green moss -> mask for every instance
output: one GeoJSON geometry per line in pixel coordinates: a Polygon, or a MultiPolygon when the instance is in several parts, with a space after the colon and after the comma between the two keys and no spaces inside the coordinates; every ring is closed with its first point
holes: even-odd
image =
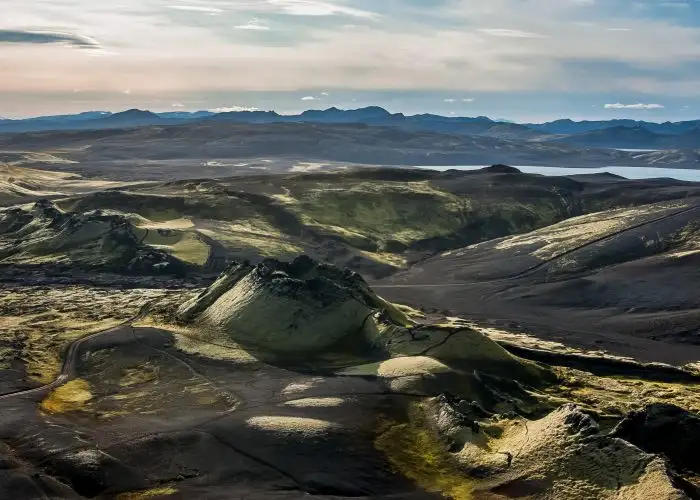
{"type": "Polygon", "coordinates": [[[360,183],[345,190],[323,189],[311,190],[303,195],[295,207],[298,212],[311,219],[320,227],[349,240],[370,240],[380,242],[392,240],[406,244],[423,239],[448,234],[458,229],[463,223],[469,208],[468,201],[457,196],[434,189],[428,183],[360,183]]]}
{"type": "Polygon", "coordinates": [[[219,242],[234,254],[238,253],[242,254],[242,258],[253,256],[262,256],[282,259],[297,256],[305,251],[302,247],[292,242],[279,237],[277,231],[268,233],[263,230],[257,232],[238,231],[234,229],[219,226],[217,229],[200,229],[201,233],[219,242]]]}
{"type": "Polygon", "coordinates": [[[375,440],[375,447],[384,453],[392,467],[399,473],[410,479],[429,492],[441,494],[454,500],[472,500],[472,480],[459,471],[459,467],[447,451],[445,445],[434,430],[429,427],[420,404],[413,404],[409,407],[407,423],[401,423],[394,420],[385,420],[380,422],[378,435],[375,440]]]}

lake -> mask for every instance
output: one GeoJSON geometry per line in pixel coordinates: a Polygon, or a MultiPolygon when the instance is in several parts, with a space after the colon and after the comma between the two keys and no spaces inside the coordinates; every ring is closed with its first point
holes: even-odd
{"type": "MultiPolygon", "coordinates": [[[[614,166],[595,168],[579,168],[557,167],[529,166],[522,166],[512,165],[523,172],[551,176],[566,176],[584,174],[604,173],[606,172],[622,176],[629,179],[671,178],[686,181],[700,182],[700,170],[692,169],[682,169],[651,167],[618,167],[614,166]]],[[[436,170],[446,170],[450,169],[467,170],[474,170],[483,168],[487,166],[459,166],[439,167],[431,166],[426,168],[430,168],[436,170]]]]}

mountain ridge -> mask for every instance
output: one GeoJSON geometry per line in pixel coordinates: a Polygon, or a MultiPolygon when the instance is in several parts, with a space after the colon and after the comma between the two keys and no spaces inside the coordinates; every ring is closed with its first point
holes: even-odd
{"type": "Polygon", "coordinates": [[[355,109],[342,109],[334,106],[326,109],[310,109],[294,115],[283,115],[275,111],[249,110],[216,112],[203,110],[193,112],[179,111],[158,113],[146,110],[132,109],[115,113],[100,111],[89,111],[73,115],[46,116],[15,120],[0,119],[0,134],[62,130],[97,130],[151,126],[222,122],[249,124],[293,123],[324,124],[354,124],[372,126],[391,127],[406,131],[440,133],[461,136],[482,136],[507,140],[540,142],[544,141],[561,142],[586,147],[660,149],[700,149],[700,138],[697,133],[700,128],[700,120],[659,123],[626,119],[619,119],[595,121],[576,121],[566,118],[543,123],[519,123],[495,120],[485,116],[468,117],[439,115],[427,113],[411,115],[391,112],[379,106],[371,106],[355,109]]]}

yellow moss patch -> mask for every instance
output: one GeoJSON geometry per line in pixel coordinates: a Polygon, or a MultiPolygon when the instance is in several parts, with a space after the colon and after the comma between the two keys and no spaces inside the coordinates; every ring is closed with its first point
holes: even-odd
{"type": "Polygon", "coordinates": [[[80,379],[70,381],[54,390],[41,402],[40,407],[44,412],[51,414],[64,413],[82,410],[87,402],[93,398],[89,384],[86,380],[80,379]]]}
{"type": "Polygon", "coordinates": [[[123,493],[116,496],[117,500],[138,500],[149,499],[174,495],[178,493],[178,490],[172,487],[161,487],[137,492],[133,492],[123,493]]]}
{"type": "Polygon", "coordinates": [[[394,421],[381,422],[380,431],[375,441],[375,447],[384,453],[390,463],[399,473],[412,480],[427,491],[440,494],[454,500],[469,500],[473,499],[471,480],[460,473],[445,447],[435,432],[429,428],[419,405],[412,405],[409,410],[409,423],[401,423],[394,421]]]}
{"type": "Polygon", "coordinates": [[[700,412],[700,395],[697,390],[697,384],[693,383],[686,384],[644,380],[636,378],[615,376],[598,376],[578,370],[560,367],[555,370],[561,382],[545,391],[549,395],[562,398],[585,407],[594,408],[601,413],[609,415],[621,416],[630,411],[636,410],[651,404],[672,402],[673,404],[692,412],[700,412]]]}

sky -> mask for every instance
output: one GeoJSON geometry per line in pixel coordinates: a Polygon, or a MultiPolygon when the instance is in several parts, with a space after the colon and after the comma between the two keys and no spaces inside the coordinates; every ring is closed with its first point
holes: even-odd
{"type": "Polygon", "coordinates": [[[376,104],[395,112],[487,117],[531,122],[567,117],[575,119],[631,118],[658,121],[700,118],[700,0],[109,0],[0,0],[0,116],[9,118],[94,110],[117,111],[135,107],[157,111],[188,111],[204,109],[273,109],[286,114],[335,106],[347,109],[376,104]]]}

